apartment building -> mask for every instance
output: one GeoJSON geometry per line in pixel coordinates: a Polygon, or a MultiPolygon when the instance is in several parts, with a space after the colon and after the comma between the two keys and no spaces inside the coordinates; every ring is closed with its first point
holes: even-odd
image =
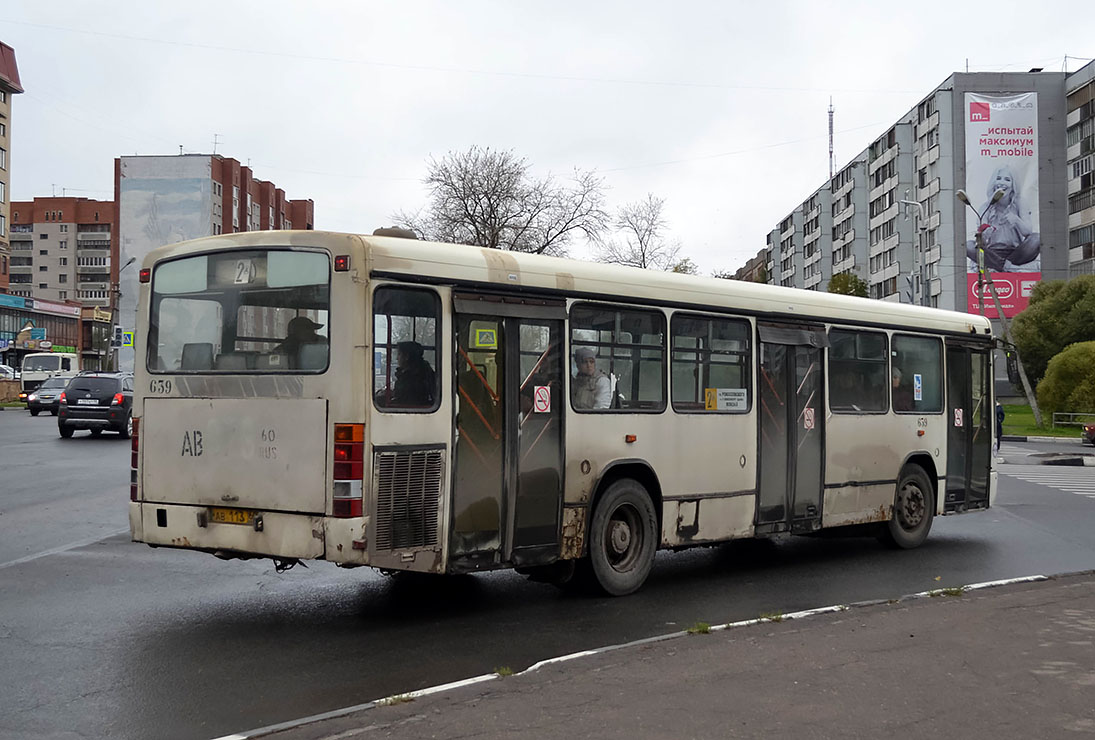
{"type": "Polygon", "coordinates": [[[112,261],[111,242],[114,229],[114,202],[72,197],[45,197],[11,204],[11,261],[9,293],[16,296],[53,301],[77,301],[86,306],[108,307],[110,303],[112,261]]]}
{"type": "MultiPolygon", "coordinates": [[[[314,224],[314,205],[311,199],[290,200],[274,183],[256,178],[251,169],[237,160],[219,155],[184,154],[163,156],[126,156],[115,159],[115,197],[118,229],[113,252],[119,256],[112,268],[112,277],[119,289],[118,299],[119,321],[125,328],[135,324],[138,269],[125,269],[129,264],[140,263],[148,252],[160,246],[205,236],[271,229],[312,229],[314,224]]],[[[122,369],[132,368],[132,353],[122,353],[120,360],[122,369]]]]}
{"type": "Polygon", "coordinates": [[[1095,273],[1095,62],[1070,75],[1067,94],[1066,134],[1068,181],[1068,216],[1069,274],[1074,275],[1095,273]]]}
{"type": "Polygon", "coordinates": [[[11,256],[9,233],[10,218],[9,195],[11,191],[11,146],[12,96],[23,92],[20,82],[14,49],[0,41],[0,293],[7,292],[9,285],[10,264],[11,256]]]}
{"type": "Polygon", "coordinates": [[[824,291],[831,276],[850,271],[868,283],[873,298],[996,315],[989,296],[983,299],[978,281],[974,236],[982,216],[991,229],[985,232],[988,271],[1001,296],[1006,317],[1024,309],[1032,287],[1038,280],[1067,278],[1070,272],[1095,270],[1092,233],[1095,229],[1091,174],[1095,135],[1095,66],[1095,62],[1072,74],[1035,70],[1025,73],[953,73],[785,217],[766,238],[770,283],[824,291]],[[1006,206],[1022,223],[1011,247],[1004,245],[1004,230],[991,223],[1006,206]],[[1011,192],[990,210],[992,180],[1007,180],[1011,192]],[[966,193],[970,206],[957,199],[958,190],[966,193]]]}

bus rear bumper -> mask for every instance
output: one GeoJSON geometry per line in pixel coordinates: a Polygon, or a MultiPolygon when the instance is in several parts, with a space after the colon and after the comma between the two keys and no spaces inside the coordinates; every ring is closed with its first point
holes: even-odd
{"type": "Polygon", "coordinates": [[[261,525],[218,523],[209,521],[209,507],[165,504],[149,502],[130,503],[130,523],[132,538],[150,545],[218,552],[238,553],[251,556],[302,559],[322,559],[325,554],[324,517],[271,511],[256,512],[261,518],[261,525]]]}

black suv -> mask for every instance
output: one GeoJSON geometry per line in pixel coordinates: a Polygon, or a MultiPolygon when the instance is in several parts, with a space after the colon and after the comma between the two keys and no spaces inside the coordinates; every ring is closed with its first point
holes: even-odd
{"type": "Polygon", "coordinates": [[[86,372],[72,378],[61,397],[59,406],[58,427],[61,438],[70,438],[76,429],[87,429],[96,437],[105,429],[116,431],[124,439],[130,436],[132,429],[133,374],[128,373],[86,372]]]}

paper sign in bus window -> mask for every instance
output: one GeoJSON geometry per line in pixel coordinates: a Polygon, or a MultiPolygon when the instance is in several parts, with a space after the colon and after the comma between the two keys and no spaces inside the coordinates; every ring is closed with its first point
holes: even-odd
{"type": "Polygon", "coordinates": [[[923,401],[922,374],[913,374],[913,389],[914,401],[923,401]]]}
{"type": "Polygon", "coordinates": [[[714,411],[745,411],[748,407],[748,398],[746,389],[738,388],[705,388],[705,410],[714,411]]]}

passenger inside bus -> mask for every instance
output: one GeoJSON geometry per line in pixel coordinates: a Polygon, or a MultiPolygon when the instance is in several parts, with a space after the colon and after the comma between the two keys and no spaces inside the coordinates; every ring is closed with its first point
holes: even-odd
{"type": "Polygon", "coordinates": [[[893,409],[896,411],[908,411],[913,409],[913,394],[911,390],[908,386],[903,384],[903,375],[901,371],[897,366],[892,367],[892,397],[893,409]]]}
{"type": "Polygon", "coordinates": [[[297,316],[290,320],[288,324],[286,339],[274,349],[274,353],[288,355],[299,368],[320,369],[326,365],[326,338],[315,332],[323,326],[304,316],[297,316]]]}
{"type": "Polygon", "coordinates": [[[597,368],[595,351],[587,347],[580,347],[574,353],[577,374],[572,380],[571,388],[572,400],[575,409],[609,409],[611,404],[612,384],[610,378],[605,372],[597,368]]]}
{"type": "Polygon", "coordinates": [[[430,408],[435,404],[436,376],[434,369],[424,358],[424,348],[416,341],[403,341],[396,344],[396,361],[395,380],[391,389],[382,389],[377,394],[376,401],[379,406],[430,408]]]}

